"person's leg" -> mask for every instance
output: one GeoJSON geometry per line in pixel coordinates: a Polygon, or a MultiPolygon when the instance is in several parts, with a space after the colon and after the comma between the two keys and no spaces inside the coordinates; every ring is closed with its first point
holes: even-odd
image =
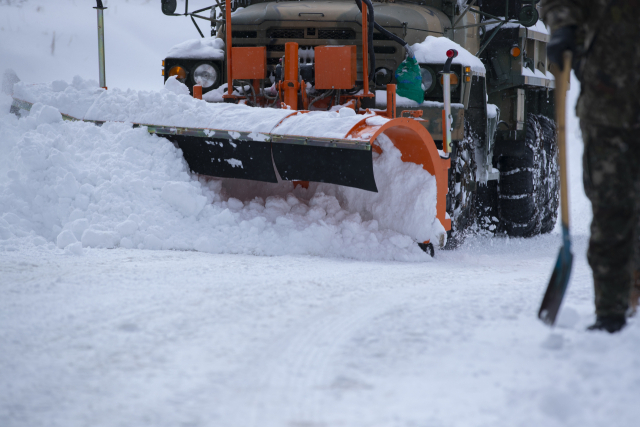
{"type": "Polygon", "coordinates": [[[596,312],[599,321],[611,320],[612,325],[594,324],[595,329],[619,330],[624,324],[624,319],[629,302],[629,294],[631,281],[636,221],[635,183],[633,179],[633,154],[626,139],[630,133],[619,129],[597,127],[583,124],[582,129],[585,146],[584,159],[584,180],[585,190],[592,204],[593,217],[588,255],[589,263],[593,271],[596,312]]]}
{"type": "MultiPolygon", "coordinates": [[[[635,316],[638,310],[638,306],[640,303],[640,268],[636,257],[635,265],[635,269],[631,287],[630,291],[629,304],[629,316],[635,316]]],[[[636,253],[640,250],[636,247],[636,253]]]]}
{"type": "MultiPolygon", "coordinates": [[[[634,170],[635,174],[634,178],[636,194],[635,198],[636,202],[636,212],[635,210],[636,225],[634,239],[634,243],[633,274],[630,292],[629,309],[629,316],[632,316],[636,314],[640,300],[640,168],[634,170]]],[[[640,148],[639,146],[636,155],[636,164],[640,165],[640,148]]]]}

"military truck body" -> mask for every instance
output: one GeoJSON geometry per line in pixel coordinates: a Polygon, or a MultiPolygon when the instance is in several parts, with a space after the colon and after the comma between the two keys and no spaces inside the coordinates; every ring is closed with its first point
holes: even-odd
{"type": "MultiPolygon", "coordinates": [[[[452,153],[447,211],[453,219],[455,229],[466,230],[472,225],[493,232],[504,232],[516,236],[528,236],[550,231],[555,223],[558,200],[553,93],[555,87],[546,56],[547,30],[539,20],[536,1],[381,0],[373,2],[376,23],[411,46],[423,43],[429,37],[449,39],[482,61],[484,70],[453,63],[451,93],[454,149],[452,153]]],[[[313,0],[291,1],[239,0],[231,3],[232,43],[234,47],[266,47],[266,75],[262,85],[264,89],[281,80],[278,69],[284,55],[286,42],[295,42],[299,45],[300,79],[311,85],[309,93],[314,94],[313,81],[314,49],[320,46],[356,45],[357,49],[357,78],[351,94],[363,89],[363,80],[362,27],[363,14],[354,0],[313,0]]],[[[419,104],[397,100],[395,116],[416,117],[433,138],[438,149],[443,150],[443,86],[441,74],[446,56],[433,61],[419,62],[423,78],[424,102],[419,104]]],[[[408,54],[405,48],[383,32],[374,30],[372,40],[376,68],[369,71],[372,91],[384,91],[387,85],[397,83],[396,71],[408,54]]],[[[167,58],[163,61],[165,80],[173,74],[174,67],[180,66],[185,72],[181,79],[192,91],[196,81],[193,70],[202,64],[209,64],[216,72],[212,84],[202,88],[203,93],[218,90],[227,82],[226,58],[167,58]]],[[[185,15],[210,21],[210,35],[225,40],[225,3],[219,3],[195,12],[175,13],[175,1],[163,0],[163,11],[170,15],[185,15]]],[[[377,96],[361,107],[382,109],[387,108],[385,96],[377,96]]]]}

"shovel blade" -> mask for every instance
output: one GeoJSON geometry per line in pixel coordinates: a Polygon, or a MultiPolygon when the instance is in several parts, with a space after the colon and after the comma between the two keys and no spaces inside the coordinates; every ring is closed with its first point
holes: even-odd
{"type": "Polygon", "coordinates": [[[566,244],[561,247],[556,264],[554,269],[539,310],[538,317],[545,323],[549,325],[554,324],[567,288],[572,266],[573,256],[568,245],[566,244]]]}

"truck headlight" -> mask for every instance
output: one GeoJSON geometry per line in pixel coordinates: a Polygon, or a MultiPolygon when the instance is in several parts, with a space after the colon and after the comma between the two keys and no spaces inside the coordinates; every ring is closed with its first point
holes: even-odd
{"type": "Polygon", "coordinates": [[[193,78],[196,84],[200,85],[204,88],[208,88],[212,86],[217,82],[218,78],[218,73],[215,67],[209,64],[201,64],[196,67],[193,73],[193,78]]]}
{"type": "Polygon", "coordinates": [[[422,80],[422,89],[427,93],[431,91],[435,85],[435,74],[433,70],[429,67],[424,67],[420,67],[421,76],[422,80]]]}

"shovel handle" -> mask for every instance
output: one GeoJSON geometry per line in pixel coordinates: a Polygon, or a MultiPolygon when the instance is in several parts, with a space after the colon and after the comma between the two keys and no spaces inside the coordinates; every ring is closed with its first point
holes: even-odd
{"type": "Polygon", "coordinates": [[[564,62],[562,71],[554,64],[551,65],[551,71],[555,78],[555,99],[556,121],[558,137],[559,160],[561,196],[561,218],[563,226],[568,230],[569,226],[568,187],[566,145],[566,94],[568,89],[571,69],[572,55],[571,51],[565,51],[563,56],[564,62]]]}

